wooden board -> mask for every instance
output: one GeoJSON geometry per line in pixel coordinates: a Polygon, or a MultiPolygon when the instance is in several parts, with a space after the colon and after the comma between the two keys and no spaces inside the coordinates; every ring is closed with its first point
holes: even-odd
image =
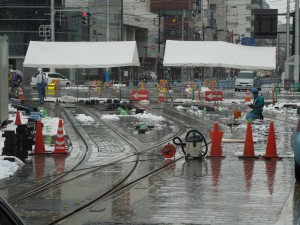
{"type": "MultiPolygon", "coordinates": [[[[229,139],[223,138],[222,141],[224,143],[245,143],[245,139],[229,139]]],[[[254,138],[253,141],[255,144],[257,141],[257,139],[254,138]]]]}

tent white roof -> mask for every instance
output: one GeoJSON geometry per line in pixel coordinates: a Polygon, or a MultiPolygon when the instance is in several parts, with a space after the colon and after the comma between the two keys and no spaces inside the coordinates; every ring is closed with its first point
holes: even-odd
{"type": "Polygon", "coordinates": [[[167,40],[164,58],[164,66],[207,67],[218,67],[233,68],[247,70],[272,70],[276,69],[276,47],[253,47],[233,44],[225,42],[217,41],[173,41],[167,40]]]}
{"type": "Polygon", "coordinates": [[[106,68],[126,66],[139,66],[140,64],[136,43],[135,41],[117,42],[41,42],[31,41],[27,51],[24,63],[24,67],[61,68],[106,68]]]}

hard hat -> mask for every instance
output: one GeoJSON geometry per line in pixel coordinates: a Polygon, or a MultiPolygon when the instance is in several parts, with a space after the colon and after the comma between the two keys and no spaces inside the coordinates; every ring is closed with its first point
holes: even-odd
{"type": "Polygon", "coordinates": [[[42,72],[43,71],[42,68],[38,68],[37,70],[38,72],[42,72]]]}
{"type": "Polygon", "coordinates": [[[252,93],[258,93],[258,89],[257,88],[253,88],[249,91],[252,93]]]}

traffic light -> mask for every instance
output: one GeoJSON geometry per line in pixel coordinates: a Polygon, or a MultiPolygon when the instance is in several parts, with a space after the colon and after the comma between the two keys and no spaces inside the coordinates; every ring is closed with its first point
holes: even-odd
{"type": "Polygon", "coordinates": [[[50,37],[51,35],[51,30],[50,26],[46,26],[45,29],[45,35],[46,37],[50,37]]]}
{"type": "Polygon", "coordinates": [[[39,35],[40,37],[44,37],[45,35],[45,27],[41,26],[39,28],[39,35]]]}
{"type": "Polygon", "coordinates": [[[82,12],[82,26],[87,26],[88,25],[87,14],[86,12],[82,12]]]}

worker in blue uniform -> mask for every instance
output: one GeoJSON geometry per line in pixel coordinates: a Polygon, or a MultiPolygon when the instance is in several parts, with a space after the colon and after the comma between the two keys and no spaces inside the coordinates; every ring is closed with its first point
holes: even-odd
{"type": "Polygon", "coordinates": [[[253,94],[253,103],[248,105],[250,106],[248,107],[252,108],[252,110],[246,117],[247,121],[249,119],[255,120],[253,119],[259,119],[263,120],[263,115],[262,115],[264,104],[264,100],[263,96],[258,94],[258,89],[256,88],[252,88],[250,92],[253,94]]]}

